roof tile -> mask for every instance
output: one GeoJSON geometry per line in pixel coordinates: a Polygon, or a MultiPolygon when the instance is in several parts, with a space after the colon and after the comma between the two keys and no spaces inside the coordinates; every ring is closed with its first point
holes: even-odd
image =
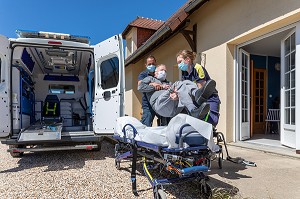
{"type": "Polygon", "coordinates": [[[147,18],[142,17],[138,16],[136,19],[129,23],[125,29],[122,34],[123,38],[125,37],[125,36],[129,31],[132,27],[145,28],[145,29],[158,30],[164,23],[164,21],[158,20],[147,18]]]}

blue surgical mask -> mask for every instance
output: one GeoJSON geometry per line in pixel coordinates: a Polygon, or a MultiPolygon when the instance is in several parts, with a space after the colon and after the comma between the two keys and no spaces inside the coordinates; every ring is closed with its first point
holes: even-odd
{"type": "Polygon", "coordinates": [[[157,79],[161,81],[165,81],[167,74],[164,70],[163,71],[159,71],[157,75],[157,79]]]}
{"type": "Polygon", "coordinates": [[[147,65],[147,70],[150,72],[154,72],[156,68],[156,66],[154,65],[147,65]]]}
{"type": "Polygon", "coordinates": [[[182,62],[178,64],[178,68],[182,71],[187,71],[188,67],[188,64],[184,63],[184,61],[182,61],[182,62]]]}

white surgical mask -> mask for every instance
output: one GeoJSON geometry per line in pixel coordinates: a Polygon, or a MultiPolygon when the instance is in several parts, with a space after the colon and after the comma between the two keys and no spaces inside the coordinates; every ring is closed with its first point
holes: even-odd
{"type": "Polygon", "coordinates": [[[161,81],[165,81],[167,75],[166,71],[162,70],[163,71],[158,71],[157,79],[161,81]]]}

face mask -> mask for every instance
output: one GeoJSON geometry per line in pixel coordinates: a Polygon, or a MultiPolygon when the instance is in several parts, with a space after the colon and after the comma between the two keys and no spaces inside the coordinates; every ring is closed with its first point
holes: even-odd
{"type": "Polygon", "coordinates": [[[166,79],[167,73],[164,71],[159,71],[157,77],[158,80],[163,81],[166,79]]]}
{"type": "Polygon", "coordinates": [[[147,65],[147,70],[150,72],[154,72],[156,68],[156,66],[154,65],[147,65]]]}
{"type": "Polygon", "coordinates": [[[178,68],[182,71],[187,71],[188,67],[188,64],[184,63],[184,61],[182,61],[179,65],[178,63],[178,68]]]}

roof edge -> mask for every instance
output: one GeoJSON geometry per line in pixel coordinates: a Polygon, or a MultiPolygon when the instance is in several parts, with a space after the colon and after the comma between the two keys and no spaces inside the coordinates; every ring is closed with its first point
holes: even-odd
{"type": "Polygon", "coordinates": [[[132,62],[142,53],[150,46],[160,39],[163,36],[170,30],[171,30],[169,26],[166,26],[160,30],[158,31],[160,32],[156,32],[139,48],[131,55],[127,58],[126,58],[125,62],[125,66],[130,64],[132,62]]]}
{"type": "Polygon", "coordinates": [[[194,12],[195,10],[202,6],[205,2],[210,1],[208,0],[195,0],[189,4],[184,10],[185,12],[190,13],[194,12]]]}
{"type": "MultiPolygon", "coordinates": [[[[139,48],[131,55],[125,59],[125,67],[133,62],[135,62],[138,57],[152,45],[161,38],[171,31],[171,34],[176,32],[174,27],[170,27],[175,20],[177,20],[177,18],[174,20],[167,24],[166,23],[160,27],[162,28],[160,29],[159,29],[139,48]]],[[[181,23],[185,21],[185,19],[197,9],[202,6],[205,2],[210,1],[208,0],[193,0],[195,1],[191,1],[188,6],[186,6],[183,10],[186,14],[183,20],[181,20],[181,23]]],[[[166,22],[172,17],[174,16],[172,15],[166,22]]],[[[179,11],[179,10],[175,12],[175,13],[179,11]]],[[[180,25],[179,23],[177,27],[180,25]]],[[[159,45],[161,44],[160,42],[159,45]]]]}

